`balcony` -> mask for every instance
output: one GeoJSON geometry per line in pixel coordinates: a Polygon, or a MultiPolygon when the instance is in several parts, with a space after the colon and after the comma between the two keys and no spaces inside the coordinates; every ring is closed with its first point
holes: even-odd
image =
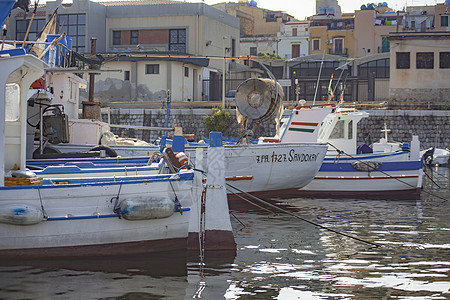
{"type": "Polygon", "coordinates": [[[329,48],[328,50],[328,54],[333,55],[337,55],[341,56],[348,57],[348,48],[338,49],[340,48],[336,49],[333,49],[329,48]]]}

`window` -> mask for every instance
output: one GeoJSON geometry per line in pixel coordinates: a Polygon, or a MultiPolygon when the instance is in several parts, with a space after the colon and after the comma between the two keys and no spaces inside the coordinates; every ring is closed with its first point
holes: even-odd
{"type": "Polygon", "coordinates": [[[334,53],[337,54],[342,54],[344,53],[343,48],[344,50],[344,39],[342,38],[335,38],[334,41],[334,53]]]}
{"type": "Polygon", "coordinates": [[[125,81],[129,81],[130,79],[130,71],[125,71],[124,74],[124,79],[125,81]]]}
{"type": "Polygon", "coordinates": [[[159,64],[146,64],[146,70],[145,74],[159,74],[159,64]]]}
{"type": "Polygon", "coordinates": [[[439,55],[439,65],[441,69],[446,69],[450,68],[450,52],[440,52],[439,55]]]}
{"type": "Polygon", "coordinates": [[[314,39],[312,40],[313,44],[313,50],[320,50],[320,39],[314,39]]]}
{"type": "Polygon", "coordinates": [[[189,77],[189,69],[190,68],[186,67],[184,69],[184,75],[185,77],[189,77]]]}
{"type": "Polygon", "coordinates": [[[121,43],[121,31],[113,31],[113,45],[120,45],[121,43]]]}
{"type": "Polygon", "coordinates": [[[57,26],[60,30],[60,32],[64,32],[68,34],[72,39],[72,49],[77,52],[86,52],[86,18],[85,14],[58,14],[58,26],[57,26]]]}
{"type": "Polygon", "coordinates": [[[297,36],[297,28],[293,28],[292,31],[292,36],[297,36]]]}
{"type": "Polygon", "coordinates": [[[396,68],[399,69],[409,69],[410,67],[410,52],[396,52],[396,68]]]}
{"type": "Polygon", "coordinates": [[[257,47],[250,47],[250,55],[253,56],[257,56],[257,47]]]}
{"type": "MultiPolygon", "coordinates": [[[[40,32],[44,27],[46,23],[46,19],[34,19],[32,23],[31,24],[27,40],[31,41],[35,41],[40,32]]],[[[26,20],[21,19],[23,20],[16,20],[16,40],[23,41],[30,23],[30,19],[26,20]]]]}
{"type": "Polygon", "coordinates": [[[420,52],[416,53],[416,68],[419,69],[433,69],[434,67],[434,53],[432,52],[420,52]]]}
{"type": "Polygon", "coordinates": [[[441,27],[448,27],[449,25],[449,16],[447,15],[441,15],[441,27]]]}
{"type": "Polygon", "coordinates": [[[381,60],[376,60],[365,63],[358,66],[358,75],[362,77],[368,77],[370,73],[371,74],[375,73],[375,77],[378,78],[389,78],[390,76],[390,59],[379,59],[381,60]]]}
{"type": "Polygon", "coordinates": [[[341,139],[345,138],[344,132],[345,128],[345,122],[344,120],[341,120],[337,121],[335,126],[332,131],[329,138],[332,139],[341,139]]]}
{"type": "Polygon", "coordinates": [[[171,29],[169,32],[169,50],[171,51],[175,51],[183,53],[186,53],[186,40],[187,42],[186,35],[186,29],[171,29]]]}
{"type": "Polygon", "coordinates": [[[236,56],[236,39],[232,38],[231,41],[231,56],[234,57],[236,56]]]}
{"type": "Polygon", "coordinates": [[[347,139],[352,139],[353,137],[353,120],[350,120],[347,125],[347,139]]]}
{"type": "Polygon", "coordinates": [[[139,34],[139,31],[135,30],[131,30],[130,33],[130,45],[137,45],[139,42],[138,38],[139,34]]]}
{"type": "Polygon", "coordinates": [[[300,56],[300,44],[292,44],[292,58],[295,58],[300,56]]]}
{"type": "Polygon", "coordinates": [[[383,53],[390,52],[390,43],[387,39],[386,37],[382,37],[382,47],[381,52],[383,53]]]}

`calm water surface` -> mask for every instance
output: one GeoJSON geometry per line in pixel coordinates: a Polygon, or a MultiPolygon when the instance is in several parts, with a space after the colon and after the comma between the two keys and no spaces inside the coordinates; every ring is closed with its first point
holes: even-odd
{"type": "Polygon", "coordinates": [[[376,247],[321,229],[287,215],[244,204],[234,207],[232,221],[238,248],[237,255],[224,253],[206,254],[204,265],[199,265],[196,252],[187,256],[183,253],[168,253],[163,256],[143,256],[139,257],[57,261],[51,260],[8,262],[0,262],[0,299],[190,299],[194,298],[215,299],[450,299],[450,226],[449,222],[450,202],[450,190],[450,168],[434,169],[433,179],[440,187],[432,183],[430,179],[425,179],[425,191],[419,199],[402,200],[342,199],[271,199],[276,203],[306,219],[380,245],[376,247]]]}

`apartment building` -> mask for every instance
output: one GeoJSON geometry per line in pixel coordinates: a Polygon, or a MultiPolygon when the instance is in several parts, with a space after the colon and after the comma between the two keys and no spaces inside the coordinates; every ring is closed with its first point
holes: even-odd
{"type": "Polygon", "coordinates": [[[342,14],[340,7],[337,2],[337,0],[316,0],[316,14],[310,18],[310,54],[323,54],[338,55],[348,57],[354,57],[354,46],[355,42],[354,35],[354,30],[355,26],[353,13],[348,13],[342,14]]]}
{"type": "Polygon", "coordinates": [[[259,53],[263,53],[278,54],[279,40],[277,36],[282,26],[291,21],[296,21],[294,17],[282,11],[272,11],[258,7],[255,1],[244,1],[246,0],[235,3],[231,2],[227,3],[219,3],[212,6],[240,19],[240,56],[246,56],[250,55],[255,56],[259,53]]]}
{"type": "MultiPolygon", "coordinates": [[[[215,8],[202,3],[189,3],[177,1],[155,0],[120,2],[111,1],[98,3],[87,0],[75,0],[71,3],[60,6],[58,10],[58,28],[72,38],[72,49],[80,53],[89,53],[91,49],[91,38],[96,37],[96,52],[108,58],[108,62],[104,62],[102,68],[122,70],[122,72],[105,72],[97,75],[94,98],[103,101],[152,101],[165,99],[169,90],[173,101],[219,100],[221,93],[220,86],[204,85],[203,81],[212,78],[221,78],[224,72],[223,63],[223,56],[235,56],[239,48],[240,27],[238,19],[215,8]]],[[[16,26],[12,26],[11,34],[17,39],[23,34],[23,12],[17,11],[11,17],[16,26]]],[[[60,1],[48,1],[45,6],[40,6],[39,10],[41,17],[50,16],[60,1]]],[[[32,15],[28,14],[25,21],[29,23],[32,15]]],[[[35,28],[38,33],[41,28],[35,28]]]]}
{"type": "Polygon", "coordinates": [[[390,32],[403,31],[405,12],[394,11],[385,5],[381,5],[370,9],[359,10],[355,11],[355,26],[354,31],[355,43],[354,48],[355,57],[362,57],[379,53],[387,53],[390,51],[389,43],[386,37],[390,32]]]}
{"type": "Polygon", "coordinates": [[[309,21],[292,21],[286,23],[281,26],[281,29],[277,36],[278,38],[278,46],[277,53],[283,58],[290,59],[309,55],[309,21]]]}

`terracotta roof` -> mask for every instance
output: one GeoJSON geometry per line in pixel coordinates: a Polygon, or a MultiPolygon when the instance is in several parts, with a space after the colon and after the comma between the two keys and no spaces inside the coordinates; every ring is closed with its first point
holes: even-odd
{"type": "Polygon", "coordinates": [[[137,0],[135,1],[118,1],[98,2],[101,4],[105,6],[125,6],[144,5],[148,5],[169,4],[176,4],[185,3],[181,1],[167,0],[137,0]]]}

